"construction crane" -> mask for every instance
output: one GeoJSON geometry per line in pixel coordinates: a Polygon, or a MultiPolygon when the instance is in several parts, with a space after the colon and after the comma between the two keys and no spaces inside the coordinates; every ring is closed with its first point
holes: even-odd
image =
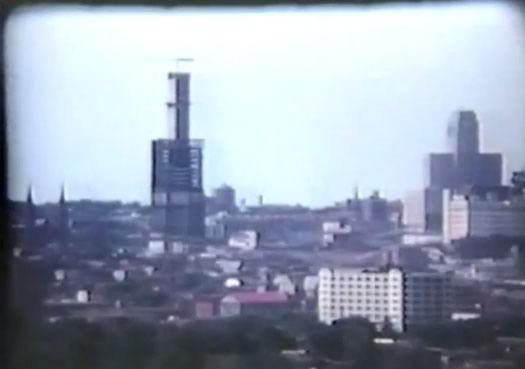
{"type": "Polygon", "coordinates": [[[175,61],[175,67],[177,72],[178,70],[179,63],[187,62],[189,63],[194,62],[194,59],[192,58],[176,58],[175,61]]]}
{"type": "Polygon", "coordinates": [[[163,61],[174,62],[175,66],[175,72],[179,72],[179,64],[182,63],[190,63],[195,61],[195,59],[194,58],[184,57],[175,58],[169,57],[161,58],[163,57],[147,57],[146,60],[152,60],[163,61]]]}

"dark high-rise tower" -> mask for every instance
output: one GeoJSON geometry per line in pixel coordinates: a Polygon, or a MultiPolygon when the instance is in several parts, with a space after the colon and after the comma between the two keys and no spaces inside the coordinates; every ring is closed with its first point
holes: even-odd
{"type": "Polygon", "coordinates": [[[479,123],[475,111],[461,110],[454,114],[449,126],[448,132],[448,136],[454,161],[455,170],[454,187],[461,187],[467,185],[496,186],[501,185],[502,177],[502,155],[497,153],[480,153],[480,142],[479,123]]]}
{"type": "Polygon", "coordinates": [[[189,117],[190,97],[190,73],[168,73],[168,79],[170,90],[170,99],[167,104],[170,124],[169,138],[154,140],[152,144],[152,173],[151,192],[152,214],[152,232],[163,234],[166,238],[199,238],[204,236],[205,199],[203,190],[202,167],[202,140],[190,140],[190,121],[189,117]]]}
{"type": "Polygon", "coordinates": [[[467,186],[498,186],[502,184],[503,160],[501,153],[480,153],[480,135],[478,119],[475,112],[470,110],[462,110],[454,113],[448,127],[447,136],[450,152],[446,153],[433,153],[428,156],[426,163],[426,187],[424,192],[425,212],[425,223],[428,230],[440,230],[441,226],[443,201],[442,196],[444,189],[458,190],[467,186]]]}
{"type": "Polygon", "coordinates": [[[480,153],[479,123],[475,111],[457,111],[453,116],[448,127],[447,136],[450,149],[450,153],[434,153],[429,155],[426,165],[426,185],[437,189],[450,188],[460,188],[471,185],[490,186],[501,186],[503,161],[501,153],[480,153]]]}
{"type": "Polygon", "coordinates": [[[450,149],[451,152],[458,156],[462,154],[477,154],[480,152],[479,137],[479,125],[477,117],[474,111],[462,110],[454,114],[448,128],[448,137],[450,149]]]}

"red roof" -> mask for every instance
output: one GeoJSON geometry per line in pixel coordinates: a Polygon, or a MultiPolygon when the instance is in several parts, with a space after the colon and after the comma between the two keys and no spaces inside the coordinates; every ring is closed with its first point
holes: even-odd
{"type": "Polygon", "coordinates": [[[227,295],[233,297],[242,304],[247,304],[284,303],[288,302],[288,296],[282,293],[274,291],[269,291],[267,292],[238,292],[227,295]]]}

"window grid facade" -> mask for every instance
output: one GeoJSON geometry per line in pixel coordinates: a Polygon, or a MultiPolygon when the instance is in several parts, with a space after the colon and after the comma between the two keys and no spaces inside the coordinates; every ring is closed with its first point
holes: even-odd
{"type": "Polygon", "coordinates": [[[457,240],[469,237],[488,237],[492,236],[525,237],[525,199],[521,198],[517,198],[506,201],[502,201],[495,199],[482,199],[453,194],[446,189],[443,203],[444,225],[443,231],[444,241],[447,243],[457,240]]]}
{"type": "Polygon", "coordinates": [[[397,331],[404,331],[407,326],[424,324],[448,320],[452,303],[450,294],[451,282],[449,277],[435,273],[405,273],[399,269],[394,268],[387,270],[372,270],[330,269],[324,268],[319,271],[319,280],[318,315],[320,321],[329,324],[338,319],[354,316],[363,317],[380,327],[388,320],[397,331]]]}

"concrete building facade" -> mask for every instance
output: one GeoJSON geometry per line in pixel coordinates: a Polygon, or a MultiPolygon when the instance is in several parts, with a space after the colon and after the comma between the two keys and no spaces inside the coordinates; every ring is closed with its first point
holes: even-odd
{"type": "Polygon", "coordinates": [[[396,331],[403,331],[405,326],[403,288],[403,274],[401,270],[393,269],[386,271],[379,270],[375,271],[344,269],[332,269],[324,268],[319,271],[318,312],[319,321],[329,324],[336,320],[346,317],[357,316],[364,317],[376,325],[381,325],[388,319],[396,331]]]}
{"type": "Polygon", "coordinates": [[[218,187],[213,190],[213,194],[211,199],[212,205],[211,207],[214,213],[219,212],[235,213],[237,209],[236,204],[236,192],[234,188],[225,184],[221,185],[223,186],[218,187]]]}
{"type": "Polygon", "coordinates": [[[260,240],[260,235],[257,231],[251,230],[243,230],[245,231],[240,231],[233,234],[229,237],[228,242],[229,247],[247,251],[254,250],[259,246],[260,240]]]}
{"type": "Polygon", "coordinates": [[[322,227],[322,239],[323,247],[327,247],[334,246],[339,243],[343,243],[348,242],[349,236],[352,232],[352,227],[343,220],[337,221],[331,221],[323,222],[322,227]]]}
{"type": "Polygon", "coordinates": [[[232,317],[242,315],[248,315],[271,316],[289,311],[291,306],[290,301],[287,295],[276,291],[270,291],[268,292],[237,292],[226,295],[221,301],[219,309],[221,317],[232,317]]]}
{"type": "Polygon", "coordinates": [[[416,326],[449,320],[452,303],[451,298],[451,282],[450,277],[436,273],[407,273],[397,268],[391,268],[368,270],[338,269],[322,268],[319,273],[318,310],[319,321],[329,324],[339,319],[354,316],[364,317],[380,328],[387,322],[397,331],[404,331],[416,326]]]}
{"type": "Polygon", "coordinates": [[[409,192],[403,199],[402,222],[405,229],[410,230],[414,232],[420,232],[424,231],[425,227],[425,205],[424,190],[417,190],[409,192]]]}
{"type": "Polygon", "coordinates": [[[425,160],[425,182],[427,187],[448,188],[454,186],[455,176],[455,166],[454,155],[451,153],[430,153],[425,160]]]}
{"type": "Polygon", "coordinates": [[[469,238],[498,236],[514,238],[518,238],[525,237],[525,198],[518,196],[506,199],[498,199],[496,195],[488,195],[484,197],[473,195],[453,193],[451,190],[445,190],[443,201],[443,238],[445,243],[450,243],[454,241],[469,238]]]}
{"type": "Polygon", "coordinates": [[[404,305],[405,309],[405,321],[406,327],[411,328],[428,325],[428,324],[445,322],[451,319],[453,308],[452,276],[445,274],[422,272],[414,272],[405,275],[404,295],[406,300],[404,305]]]}

